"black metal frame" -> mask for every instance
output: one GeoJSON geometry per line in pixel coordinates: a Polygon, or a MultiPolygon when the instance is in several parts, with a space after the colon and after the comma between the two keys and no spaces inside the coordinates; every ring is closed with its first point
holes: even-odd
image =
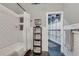
{"type": "MultiPolygon", "coordinates": [[[[33,28],[33,55],[38,55],[42,54],[42,27],[38,26],[34,27],[33,28]],[[36,28],[40,28],[41,29],[41,33],[39,33],[41,37],[40,40],[38,40],[34,39],[34,35],[36,35],[36,33],[34,33],[34,31],[36,28]],[[38,47],[41,48],[40,53],[38,53],[34,52],[34,47],[38,47]],[[34,46],[34,41],[40,41],[40,46],[34,46]]],[[[37,32],[37,34],[38,34],[38,33],[37,32]]]]}

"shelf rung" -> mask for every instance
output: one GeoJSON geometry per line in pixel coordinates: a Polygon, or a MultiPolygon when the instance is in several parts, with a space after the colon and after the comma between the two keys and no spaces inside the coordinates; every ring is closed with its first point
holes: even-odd
{"type": "Polygon", "coordinates": [[[39,39],[33,39],[36,41],[42,41],[39,39]]]}
{"type": "Polygon", "coordinates": [[[36,34],[42,34],[40,33],[33,33],[36,34]]]}
{"type": "Polygon", "coordinates": [[[40,47],[42,46],[36,45],[32,45],[35,47],[40,47]]]}

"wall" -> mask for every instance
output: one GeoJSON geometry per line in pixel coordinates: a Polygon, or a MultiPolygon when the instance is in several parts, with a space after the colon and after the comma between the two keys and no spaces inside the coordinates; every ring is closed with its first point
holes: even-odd
{"type": "Polygon", "coordinates": [[[22,38],[23,40],[22,35],[22,31],[19,31],[19,29],[15,27],[19,25],[19,20],[18,22],[19,19],[17,14],[5,7],[1,5],[0,6],[0,49],[3,48],[4,48],[13,44],[17,43],[18,42],[22,42],[22,38]]]}
{"type": "MultiPolygon", "coordinates": [[[[48,51],[48,32],[47,34],[48,29],[47,31],[48,25],[47,27],[48,22],[46,25],[46,13],[50,12],[59,11],[63,11],[63,4],[45,4],[43,3],[42,5],[42,3],[38,5],[26,4],[21,4],[26,10],[29,14],[30,12],[30,18],[32,21],[30,25],[32,30],[32,28],[34,19],[38,18],[42,20],[42,45],[43,51],[48,51]]],[[[31,40],[34,40],[33,39],[33,32],[31,30],[31,40]]],[[[29,42],[33,44],[33,42],[31,42],[33,41],[29,42]]]]}
{"type": "MultiPolygon", "coordinates": [[[[78,56],[79,56],[79,32],[77,31],[73,31],[74,35],[74,40],[73,45],[74,43],[73,47],[73,51],[70,51],[64,46],[64,51],[65,55],[66,55],[69,56],[67,55],[71,56],[69,55],[73,56],[71,55],[78,56]]],[[[63,28],[66,30],[75,29],[79,29],[79,23],[75,23],[77,24],[68,25],[63,28]]],[[[64,38],[66,41],[65,37],[64,38]]],[[[66,44],[62,44],[64,45],[66,44]]]]}
{"type": "Polygon", "coordinates": [[[64,19],[70,24],[72,24],[79,23],[79,15],[78,17],[79,13],[79,3],[65,3],[64,6],[64,19]]]}

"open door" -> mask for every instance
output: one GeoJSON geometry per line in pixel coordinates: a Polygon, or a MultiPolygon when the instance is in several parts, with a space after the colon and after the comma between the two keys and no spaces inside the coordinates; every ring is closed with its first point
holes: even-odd
{"type": "Polygon", "coordinates": [[[63,35],[62,37],[63,31],[63,25],[62,12],[52,12],[48,13],[48,17],[47,15],[48,19],[48,55],[51,56],[61,56],[65,54],[61,53],[62,41],[63,35]]]}
{"type": "Polygon", "coordinates": [[[30,20],[30,14],[29,14],[25,12],[24,13],[24,25],[23,36],[24,40],[27,50],[31,49],[31,46],[32,48],[30,41],[31,43],[31,34],[29,33],[31,33],[30,20]]]}

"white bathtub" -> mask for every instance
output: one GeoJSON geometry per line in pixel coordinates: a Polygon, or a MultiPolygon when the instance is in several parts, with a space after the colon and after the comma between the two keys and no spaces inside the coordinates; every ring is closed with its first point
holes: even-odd
{"type": "Polygon", "coordinates": [[[25,48],[23,44],[21,43],[18,43],[11,45],[5,48],[0,49],[0,56],[23,56],[24,55],[26,51],[24,50],[25,48]]]}

